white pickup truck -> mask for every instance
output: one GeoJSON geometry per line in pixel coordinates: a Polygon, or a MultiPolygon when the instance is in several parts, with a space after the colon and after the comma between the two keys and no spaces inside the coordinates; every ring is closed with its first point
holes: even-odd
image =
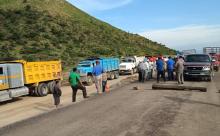
{"type": "Polygon", "coordinates": [[[120,64],[120,69],[119,67],[120,73],[121,74],[131,74],[131,75],[137,72],[137,68],[138,64],[142,61],[144,61],[144,57],[130,56],[132,57],[127,57],[123,58],[120,64]]]}

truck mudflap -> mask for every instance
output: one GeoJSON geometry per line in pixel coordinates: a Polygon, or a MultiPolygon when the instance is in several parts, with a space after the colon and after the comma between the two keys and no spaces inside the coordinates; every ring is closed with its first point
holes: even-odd
{"type": "Polygon", "coordinates": [[[9,95],[12,99],[13,98],[21,96],[28,95],[29,93],[29,89],[26,87],[20,87],[22,88],[10,89],[9,91],[9,95]]]}

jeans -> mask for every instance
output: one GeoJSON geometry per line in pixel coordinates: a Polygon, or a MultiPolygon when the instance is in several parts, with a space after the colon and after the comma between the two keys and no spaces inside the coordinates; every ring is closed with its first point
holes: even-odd
{"type": "Polygon", "coordinates": [[[86,87],[81,85],[76,85],[78,86],[71,86],[72,88],[73,93],[72,94],[72,102],[75,102],[76,100],[76,96],[78,89],[82,90],[83,94],[83,97],[86,98],[87,96],[86,87]]]}
{"type": "Polygon", "coordinates": [[[107,79],[106,81],[102,81],[102,92],[105,92],[105,90],[107,83],[107,79]]]}
{"type": "Polygon", "coordinates": [[[54,93],[53,92],[54,101],[54,105],[58,106],[60,103],[60,96],[54,93]]]}
{"type": "Polygon", "coordinates": [[[163,71],[157,71],[157,80],[158,84],[161,76],[162,77],[165,83],[166,80],[165,77],[165,72],[163,71]]]}
{"type": "Polygon", "coordinates": [[[144,82],[145,81],[145,77],[146,75],[145,70],[141,70],[137,73],[139,73],[139,82],[144,82]]]}
{"type": "Polygon", "coordinates": [[[173,71],[172,69],[168,69],[168,80],[174,80],[174,76],[173,71]]]}

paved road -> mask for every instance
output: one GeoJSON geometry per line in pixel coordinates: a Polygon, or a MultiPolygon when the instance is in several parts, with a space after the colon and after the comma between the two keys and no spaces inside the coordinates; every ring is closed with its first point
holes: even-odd
{"type": "Polygon", "coordinates": [[[144,84],[134,83],[127,84],[127,85],[108,94],[101,96],[93,97],[87,100],[47,114],[28,120],[5,129],[0,130],[0,135],[5,136],[40,136],[38,135],[47,136],[86,136],[219,136],[220,132],[220,93],[216,93],[220,88],[219,82],[220,78],[220,73],[216,74],[215,81],[210,83],[206,82],[187,82],[188,85],[203,86],[208,87],[208,92],[188,91],[156,90],[151,90],[152,81],[144,84]],[[133,86],[139,86],[141,90],[133,90],[133,86]]]}
{"type": "MultiPolygon", "coordinates": [[[[48,112],[55,109],[55,107],[53,103],[53,99],[52,95],[49,95],[45,97],[31,97],[33,96],[20,97],[14,100],[5,102],[4,103],[0,103],[0,127],[1,127],[26,119],[36,116],[43,113],[48,112]]],[[[72,90],[70,86],[66,86],[62,87],[62,94],[61,101],[62,107],[73,104],[71,100],[72,90]]],[[[126,76],[120,76],[119,79],[113,80],[109,80],[108,82],[111,87],[121,83],[124,80],[132,76],[128,75],[124,75],[126,76]]],[[[92,96],[96,94],[96,92],[95,85],[91,86],[87,86],[87,92],[89,96],[92,96]]],[[[77,96],[77,102],[83,101],[82,91],[78,91],[77,96]]],[[[137,75],[132,75],[135,76],[137,75]]]]}

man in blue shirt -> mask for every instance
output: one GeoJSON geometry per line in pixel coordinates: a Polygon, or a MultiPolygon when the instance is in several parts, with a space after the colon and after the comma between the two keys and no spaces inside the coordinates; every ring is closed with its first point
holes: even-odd
{"type": "Polygon", "coordinates": [[[160,77],[160,76],[164,79],[164,83],[166,81],[165,77],[164,68],[164,63],[161,57],[158,57],[158,59],[156,63],[157,71],[157,83],[159,83],[160,77]]]}
{"type": "Polygon", "coordinates": [[[167,62],[168,78],[168,80],[174,80],[174,75],[173,74],[175,62],[174,61],[171,57],[168,57],[169,59],[167,62]]]}
{"type": "Polygon", "coordinates": [[[99,94],[101,94],[102,90],[101,92],[102,88],[102,76],[103,70],[101,66],[99,61],[97,59],[96,64],[97,65],[93,67],[93,72],[92,73],[94,77],[96,87],[98,95],[99,94]]]}

